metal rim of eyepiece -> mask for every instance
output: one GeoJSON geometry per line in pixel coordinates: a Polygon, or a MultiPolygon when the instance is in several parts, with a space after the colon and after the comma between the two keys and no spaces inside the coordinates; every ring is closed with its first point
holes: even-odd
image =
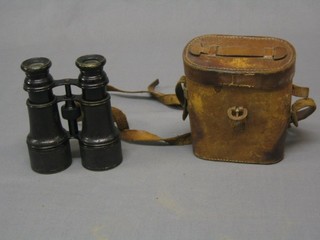
{"type": "Polygon", "coordinates": [[[91,54],[93,55],[86,55],[79,57],[76,61],[76,66],[82,70],[92,70],[96,69],[101,68],[105,65],[106,61],[105,57],[101,56],[103,55],[91,54]]]}
{"type": "Polygon", "coordinates": [[[22,70],[27,73],[37,73],[46,71],[50,68],[52,64],[50,60],[48,58],[42,57],[34,57],[36,58],[31,58],[26,60],[22,62],[21,67],[22,70]]]}

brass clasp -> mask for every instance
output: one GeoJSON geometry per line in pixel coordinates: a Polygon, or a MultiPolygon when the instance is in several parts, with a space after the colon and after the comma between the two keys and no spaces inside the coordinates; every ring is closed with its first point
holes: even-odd
{"type": "Polygon", "coordinates": [[[245,126],[245,121],[248,115],[248,110],[242,106],[232,106],[234,107],[230,107],[227,111],[227,115],[231,121],[232,119],[231,124],[235,130],[244,130],[245,126]]]}

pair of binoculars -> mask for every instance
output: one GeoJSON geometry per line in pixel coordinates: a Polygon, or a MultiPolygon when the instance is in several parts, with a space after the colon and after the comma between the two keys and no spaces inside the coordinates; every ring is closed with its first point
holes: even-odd
{"type": "Polygon", "coordinates": [[[76,66],[81,70],[78,79],[69,79],[54,80],[48,71],[51,66],[51,61],[46,58],[33,58],[25,60],[21,65],[21,69],[26,73],[26,77],[24,81],[24,90],[27,91],[29,96],[27,102],[30,126],[30,131],[27,137],[27,142],[31,164],[31,168],[36,172],[46,174],[59,172],[69,167],[72,162],[70,143],[71,138],[78,139],[80,147],[80,153],[82,164],[86,169],[97,171],[107,170],[118,166],[122,161],[121,143],[118,130],[115,125],[113,120],[109,94],[106,90],[106,86],[109,81],[107,76],[103,69],[107,59],[100,55],[88,55],[80,57],[76,61],[76,66]],[[61,123],[58,107],[58,102],[65,102],[61,109],[62,117],[68,121],[68,125],[69,131],[65,130],[61,123]],[[61,96],[54,95],[53,88],[64,85],[66,94],[61,96]],[[72,85],[81,88],[82,94],[78,95],[72,94],[72,85]],[[82,118],[82,127],[79,131],[78,120],[82,118]]]}

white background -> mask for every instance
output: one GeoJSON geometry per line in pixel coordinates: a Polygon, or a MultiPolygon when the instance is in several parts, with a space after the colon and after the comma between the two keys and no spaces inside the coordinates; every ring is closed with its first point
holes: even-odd
{"type": "MultiPolygon", "coordinates": [[[[1,119],[0,172],[0,239],[87,239],[105,240],[144,239],[217,239],[221,240],[320,239],[320,166],[319,151],[320,133],[318,112],[300,124],[299,128],[289,128],[284,160],[277,164],[264,166],[204,161],[194,157],[191,146],[148,146],[123,143],[124,162],[115,169],[104,172],[91,172],[82,167],[76,140],[72,142],[73,163],[66,171],[51,175],[41,175],[31,171],[25,139],[29,129],[26,102],[27,94],[22,90],[24,74],[20,69],[21,61],[31,57],[43,56],[52,59],[51,73],[56,79],[78,76],[78,70],[74,64],[75,59],[84,54],[97,53],[107,57],[106,71],[112,84],[125,89],[143,89],[156,78],[160,79],[160,91],[173,92],[175,83],[183,73],[181,52],[187,42],[198,35],[213,33],[273,36],[288,40],[295,46],[297,53],[295,83],[311,88],[310,95],[319,103],[320,4],[318,0],[279,0],[259,1],[255,0],[205,1],[162,0],[154,1],[123,0],[113,1],[31,1],[0,0],[0,92],[1,119]]],[[[181,121],[181,112],[161,105],[145,97],[133,98],[112,95],[112,105],[119,107],[127,113],[132,128],[151,130],[165,137],[189,131],[189,123],[181,121]]]]}

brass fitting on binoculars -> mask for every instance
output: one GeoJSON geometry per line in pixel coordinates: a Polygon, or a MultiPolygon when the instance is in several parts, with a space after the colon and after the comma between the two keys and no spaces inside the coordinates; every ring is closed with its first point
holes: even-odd
{"type": "Polygon", "coordinates": [[[92,170],[99,171],[110,169],[115,167],[121,163],[122,159],[121,143],[118,130],[115,126],[111,112],[110,95],[106,90],[106,86],[109,81],[107,75],[103,69],[107,59],[100,55],[86,55],[76,59],[76,65],[79,69],[80,73],[77,79],[68,79],[54,80],[48,71],[51,66],[51,61],[46,58],[33,58],[26,60],[21,64],[21,68],[26,74],[24,82],[24,90],[28,92],[29,97],[27,103],[30,126],[30,131],[27,137],[27,142],[32,170],[37,172],[47,174],[62,171],[71,165],[72,159],[69,140],[73,138],[79,141],[82,164],[85,168],[92,170]],[[65,102],[61,109],[62,117],[68,121],[68,131],[63,128],[61,122],[58,107],[58,102],[65,102]],[[52,89],[64,85],[66,94],[62,96],[55,96],[52,89]],[[81,88],[83,94],[77,95],[72,93],[72,85],[81,88]],[[82,116],[82,129],[78,130],[78,124],[77,119],[82,116]]]}

